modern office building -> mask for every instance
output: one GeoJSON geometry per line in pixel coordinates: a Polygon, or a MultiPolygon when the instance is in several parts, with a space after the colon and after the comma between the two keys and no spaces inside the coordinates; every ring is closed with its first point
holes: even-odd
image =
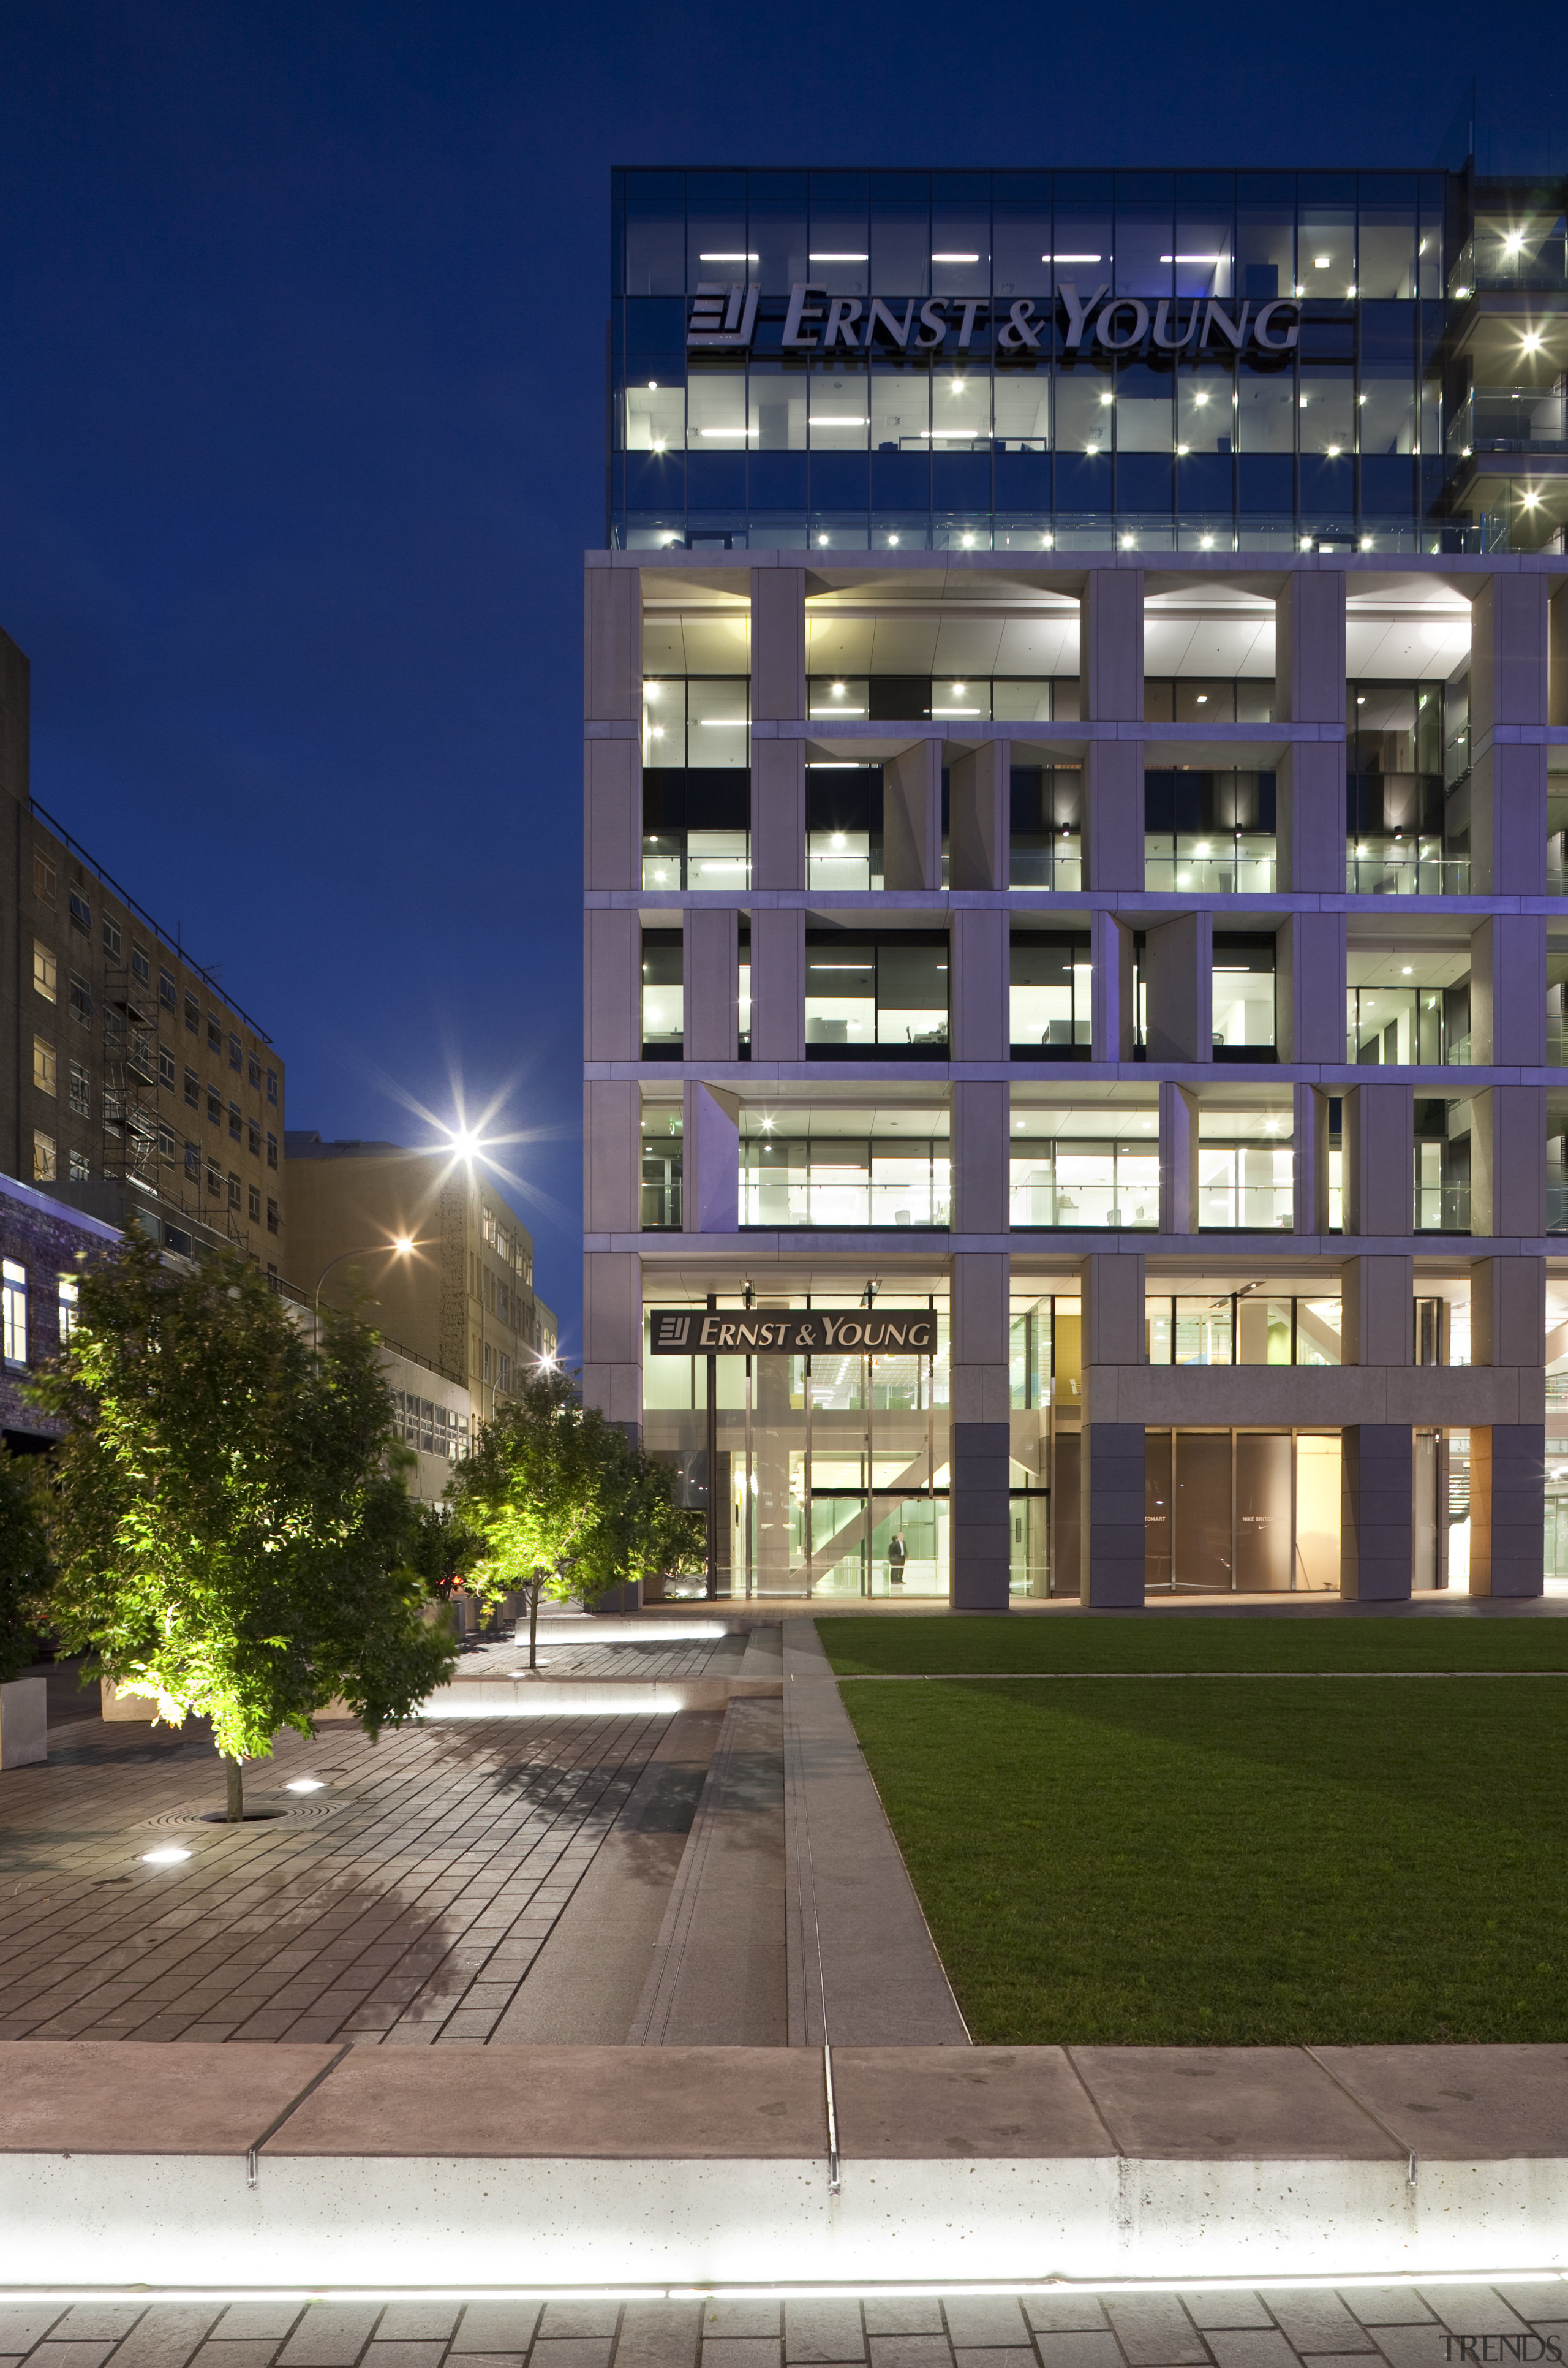
{"type": "Polygon", "coordinates": [[[533,1292],[533,1240],[474,1164],[444,1152],[411,1150],[388,1143],[324,1139],[315,1131],[290,1131],[285,1144],[291,1203],[289,1279],[312,1304],[318,1289],[324,1304],[363,1308],[369,1321],[467,1390],[475,1421],[484,1420],[541,1356],[554,1357],[557,1337],[556,1317],[533,1292]]]}
{"type": "Polygon", "coordinates": [[[615,179],[608,532],[585,581],[585,1388],[710,1501],[712,1582],[722,1592],[941,1595],[978,1607],[1045,1593],[1127,1605],[1157,1589],[1539,1592],[1558,1551],[1559,1368],[1568,1372],[1568,904],[1563,901],[1568,794],[1568,279],[1562,182],[1482,174],[1415,175],[621,172],[615,179]]]}
{"type": "Polygon", "coordinates": [[[280,1145],[284,1130],[284,1065],[268,1034],[30,797],[28,780],[28,664],[22,651],[0,632],[0,1169],[118,1229],[136,1225],[176,1256],[233,1243],[276,1275],[283,1265],[286,1223],[280,1145]]]}

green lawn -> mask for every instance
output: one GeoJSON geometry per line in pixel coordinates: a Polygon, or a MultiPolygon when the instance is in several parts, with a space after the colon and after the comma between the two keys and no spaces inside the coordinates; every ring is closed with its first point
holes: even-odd
{"type": "Polygon", "coordinates": [[[1568,2036],[1568,1894],[1563,1860],[1568,1762],[1558,1689],[1527,1678],[1296,1681],[1085,1679],[1062,1687],[1023,1682],[846,1683],[843,1692],[974,2040],[986,2044],[1562,2041],[1568,2036]]]}
{"type": "Polygon", "coordinates": [[[1568,1619],[1457,1615],[1327,1617],[1282,1611],[1270,1618],[1209,1617],[1160,1611],[1142,1618],[1108,1617],[1072,1611],[1008,1618],[833,1616],[816,1623],[830,1662],[838,1675],[1024,1673],[1034,1671],[1199,1670],[1568,1669],[1568,1619]]]}

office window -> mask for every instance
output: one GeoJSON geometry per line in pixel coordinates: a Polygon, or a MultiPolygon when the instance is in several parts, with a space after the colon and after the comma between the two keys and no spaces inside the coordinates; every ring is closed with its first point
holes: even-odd
{"type": "Polygon", "coordinates": [[[1011,1121],[1010,1165],[1010,1222],[1013,1228],[1156,1228],[1159,1215],[1159,1157],[1157,1111],[1149,1107],[1089,1106],[1071,1110],[1032,1104],[1014,1107],[1011,1121]]]}
{"type": "Polygon", "coordinates": [[[161,1004],[172,1012],[177,1009],[178,999],[176,983],[173,975],[165,969],[160,969],[159,996],[161,1004]]]}
{"type": "Polygon", "coordinates": [[[814,930],[808,933],[806,957],[805,1035],[808,1059],[854,1058],[879,1052],[903,1058],[946,1058],[948,1046],[949,960],[946,933],[910,931],[869,937],[814,930]]]}
{"type": "Polygon", "coordinates": [[[172,1090],[177,1084],[177,1070],[175,1057],[170,1048],[159,1046],[159,1083],[172,1090]]]}
{"type": "Polygon", "coordinates": [[[121,1104],[119,1093],[113,1087],[106,1085],[103,1089],[103,1121],[106,1129],[118,1125],[121,1117],[121,1104]]]}
{"type": "Polygon", "coordinates": [[[55,1180],[57,1177],[57,1150],[55,1139],[43,1132],[35,1130],[33,1137],[33,1181],[43,1182],[55,1180]]]}
{"type": "Polygon", "coordinates": [[[229,1207],[237,1211],[240,1207],[242,1201],[242,1190],[241,1178],[237,1173],[230,1171],[227,1180],[227,1196],[229,1207]]]}
{"type": "Polygon", "coordinates": [[[1090,940],[1087,935],[1013,932],[1010,950],[1009,1035],[1013,1059],[1087,1060],[1091,1055],[1091,989],[1090,940]]]}
{"type": "Polygon", "coordinates": [[[1360,1065],[1467,1065],[1471,1059],[1471,987],[1469,943],[1462,940],[1455,945],[1409,946],[1393,951],[1350,947],[1347,955],[1346,1060],[1360,1065]]]}
{"type": "Polygon", "coordinates": [[[750,771],[648,768],[643,777],[642,884],[647,887],[726,893],[749,886],[749,843],[750,771]]]}
{"type": "Polygon", "coordinates": [[[35,850],[33,860],[33,886],[35,894],[51,906],[57,902],[57,876],[53,862],[42,853],[35,850]]]}
{"type": "Polygon", "coordinates": [[[172,1162],[176,1150],[176,1140],[172,1128],[166,1124],[160,1122],[158,1129],[158,1144],[160,1157],[172,1162]]]}
{"type": "Polygon", "coordinates": [[[1083,770],[1076,767],[1039,768],[1014,765],[1010,772],[1009,884],[1014,887],[1038,887],[1076,892],[1082,887],[1082,838],[1083,770]]]}
{"type": "Polygon", "coordinates": [[[221,1096],[209,1087],[206,1096],[206,1107],[208,1122],[221,1125],[222,1118],[222,1101],[221,1096]]]}
{"type": "Polygon", "coordinates": [[[210,1052],[222,1058],[223,1046],[223,1031],[220,1021],[210,1013],[207,1025],[207,1036],[210,1052]]]}
{"type": "Polygon", "coordinates": [[[948,1112],[925,1109],[863,1110],[820,1108],[742,1114],[742,1225],[921,1228],[947,1226],[950,1220],[950,1151],[948,1112]]]}
{"type": "Polygon", "coordinates": [[[200,1080],[195,1071],[187,1066],[184,1075],[184,1099],[187,1106],[194,1110],[199,1109],[200,1080]]]}
{"type": "Polygon", "coordinates": [[[278,1100],[278,1083],[277,1072],[269,1067],[267,1071],[267,1098],[269,1104],[276,1106],[278,1100]]]}
{"type": "Polygon", "coordinates": [[[57,963],[53,952],[40,941],[35,939],[33,947],[33,983],[35,990],[49,1003],[53,1004],[57,998],[57,963]]]}
{"type": "Polygon", "coordinates": [[[276,1170],[278,1165],[278,1148],[277,1135],[269,1132],[267,1136],[267,1164],[269,1168],[276,1170]]]}
{"type": "Polygon", "coordinates": [[[261,1197],[259,1189],[253,1184],[248,1187],[248,1216],[253,1221],[259,1221],[261,1214],[261,1197]]]}
{"type": "Polygon", "coordinates": [[[232,1140],[238,1142],[242,1139],[242,1114],[238,1104],[231,1100],[229,1104],[229,1133],[232,1140]]]}
{"type": "Polygon", "coordinates": [[[92,1174],[90,1160],[85,1152],[73,1148],[68,1154],[68,1167],[69,1180],[75,1182],[88,1180],[92,1174]]]}
{"type": "Polygon", "coordinates": [[[101,933],[103,947],[111,958],[117,961],[121,958],[122,943],[121,933],[119,924],[106,913],[101,917],[101,933]]]}
{"type": "Polygon", "coordinates": [[[28,1360],[28,1291],[26,1270],[20,1263],[6,1258],[0,1264],[0,1344],[3,1348],[4,1362],[11,1366],[25,1366],[28,1360]]]}
{"type": "Polygon", "coordinates": [[[184,1166],[186,1175],[193,1180],[199,1182],[200,1171],[200,1149],[199,1144],[187,1139],[184,1146],[184,1166]]]}
{"type": "Polygon", "coordinates": [[[276,1234],[279,1231],[279,1214],[277,1201],[269,1197],[267,1201],[267,1226],[269,1233],[276,1234]]]}
{"type": "Polygon", "coordinates": [[[243,1046],[238,1036],[231,1033],[229,1040],[229,1066],[237,1073],[241,1070],[243,1063],[243,1046]]]}
{"type": "Polygon", "coordinates": [[[806,783],[808,886],[817,889],[881,890],[883,879],[883,779],[881,767],[866,768],[815,765],[808,768],[806,783]]]}
{"type": "Polygon", "coordinates": [[[187,1030],[193,1033],[199,1033],[200,1017],[199,1007],[194,998],[187,994],[184,1000],[184,1023],[187,1030]]]}
{"type": "MultiPolygon", "coordinates": [[[[1145,889],[1160,892],[1273,894],[1276,882],[1276,786],[1273,773],[1151,770],[1146,772],[1144,791],[1145,889]]],[[[1184,712],[1171,720],[1190,720],[1184,712]]],[[[1215,692],[1232,688],[1216,684],[1215,692]]]]}
{"type": "Polygon", "coordinates": [[[224,1197],[225,1184],[222,1171],[209,1159],[206,1167],[206,1197],[210,1202],[221,1204],[224,1197]]]}
{"type": "Polygon", "coordinates": [[[1470,1102],[1417,1095],[1414,1104],[1414,1175],[1415,1230],[1469,1235],[1471,1228],[1471,1145],[1472,1115],[1470,1102]]]}
{"type": "Polygon", "coordinates": [[[642,1040],[644,1058],[681,1058],[684,1026],[683,939],[680,930],[643,930],[642,945],[642,1040]]]}
{"type": "Polygon", "coordinates": [[[91,935],[91,906],[85,896],[74,890],[69,892],[68,900],[69,917],[71,926],[82,934],[91,935]]]}
{"type": "Polygon", "coordinates": [[[1221,1110],[1205,1103],[1199,1111],[1199,1229],[1290,1230],[1293,1224],[1293,1121],[1288,1104],[1273,1110],[1221,1110]]]}
{"type": "Polygon", "coordinates": [[[261,1080],[261,1065],[256,1056],[253,1053],[248,1056],[248,1082],[251,1087],[259,1090],[261,1080]]]}
{"type": "Polygon", "coordinates": [[[1214,932],[1212,962],[1212,1049],[1214,1060],[1273,1061],[1276,1038],[1275,998],[1276,939],[1271,935],[1214,932]]]}
{"type": "Polygon", "coordinates": [[[58,1277],[57,1298],[57,1318],[59,1341],[62,1349],[69,1340],[75,1327],[78,1312],[79,1292],[77,1280],[74,1275],[62,1274],[58,1277]]]}
{"type": "Polygon", "coordinates": [[[131,947],[131,964],[133,974],[142,985],[149,985],[151,976],[150,961],[146,951],[133,941],[131,947]]]}
{"type": "Polygon", "coordinates": [[[253,1157],[259,1158],[261,1155],[261,1132],[259,1126],[254,1121],[247,1121],[247,1149],[253,1157]]]}
{"type": "Polygon", "coordinates": [[[85,1024],[90,1022],[94,1008],[89,984],[73,972],[69,979],[69,993],[70,1008],[74,1018],[85,1024]]]}
{"type": "Polygon", "coordinates": [[[91,1117],[91,1094],[90,1073],[83,1064],[73,1060],[70,1065],[70,1105],[73,1111],[80,1115],[91,1117]]]}
{"type": "Polygon", "coordinates": [[[36,1089],[52,1098],[56,1093],[56,1058],[54,1047],[50,1040],[35,1034],[32,1048],[32,1081],[36,1089]]]}

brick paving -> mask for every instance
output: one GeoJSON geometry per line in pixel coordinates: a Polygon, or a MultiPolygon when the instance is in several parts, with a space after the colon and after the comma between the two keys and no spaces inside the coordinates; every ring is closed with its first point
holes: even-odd
{"type": "MultiPolygon", "coordinates": [[[[743,1633],[709,1640],[597,1642],[592,1636],[562,1642],[540,1639],[539,1659],[554,1677],[678,1678],[738,1675],[748,1640],[743,1633]]],[[[517,1638],[507,1636],[465,1645],[456,1674],[461,1678],[509,1676],[528,1667],[526,1622],[517,1638]]]]}
{"type": "Polygon", "coordinates": [[[1185,2292],[1180,2294],[900,2297],[798,2301],[509,2303],[403,2300],[389,2304],[267,2302],[60,2305],[0,2303],[0,2362],[35,2368],[1428,2368],[1543,2356],[1520,2339],[1568,2337],[1568,2283],[1502,2282],[1493,2286],[1185,2292]],[[1513,2337],[1509,2352],[1474,2339],[1513,2337]]]}
{"type": "MultiPolygon", "coordinates": [[[[100,1722],[53,1672],[50,1762],[0,1774],[0,2039],[272,2040],[424,2044],[488,2040],[665,1733],[666,1717],[578,1716],[437,1724],[389,1732],[373,1747],[357,1726],[335,1721],[311,1740],[284,1736],[273,1759],[247,1770],[247,1805],[288,1805],[288,1816],[242,1827],[147,1823],[222,1805],[222,1772],[205,1734],[100,1722]],[[177,1866],[145,1865],[142,1853],[175,1844],[193,1853],[177,1866]],[[324,1790],[297,1797],[280,1788],[302,1775],[322,1779],[324,1790]]],[[[67,2333],[57,2368],[102,2368],[67,2333]]],[[[218,2368],[261,2368],[235,2353],[218,2368]]]]}

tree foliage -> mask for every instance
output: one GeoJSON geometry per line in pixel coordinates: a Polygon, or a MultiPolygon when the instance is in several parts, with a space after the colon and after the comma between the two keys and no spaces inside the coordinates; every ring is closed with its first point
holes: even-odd
{"type": "Polygon", "coordinates": [[[312,1733],[312,1714],[339,1697],[369,1734],[407,1716],[455,1665],[450,1635],[423,1619],[431,1538],[407,1496],[374,1338],[356,1323],[330,1318],[313,1347],[256,1267],[234,1254],[219,1256],[188,1275],[165,1268],[152,1246],[132,1235],[113,1261],[83,1275],[74,1329],[56,1370],[35,1384],[35,1395],[67,1420],[50,1478],[49,1523],[56,1566],[50,1613],[66,1651],[87,1650],[118,1686],[156,1695],[161,1716],[177,1725],[192,1713],[210,1719],[219,1750],[233,1760],[267,1754],[279,1727],[312,1733]]]}
{"type": "Polygon", "coordinates": [[[45,1617],[44,1603],[50,1575],[50,1561],[36,1457],[16,1456],[0,1444],[0,1682],[9,1682],[30,1659],[33,1634],[45,1617]]]}
{"type": "Polygon", "coordinates": [[[483,1550],[472,1567],[472,1583],[483,1600],[493,1602],[511,1589],[526,1590],[532,1634],[540,1598],[591,1601],[619,1582],[700,1565],[706,1544],[703,1517],[675,1505],[673,1474],[595,1409],[583,1406],[573,1377],[557,1368],[532,1375],[485,1425],[475,1449],[449,1484],[448,1497],[465,1524],[483,1537],[483,1550]]]}

